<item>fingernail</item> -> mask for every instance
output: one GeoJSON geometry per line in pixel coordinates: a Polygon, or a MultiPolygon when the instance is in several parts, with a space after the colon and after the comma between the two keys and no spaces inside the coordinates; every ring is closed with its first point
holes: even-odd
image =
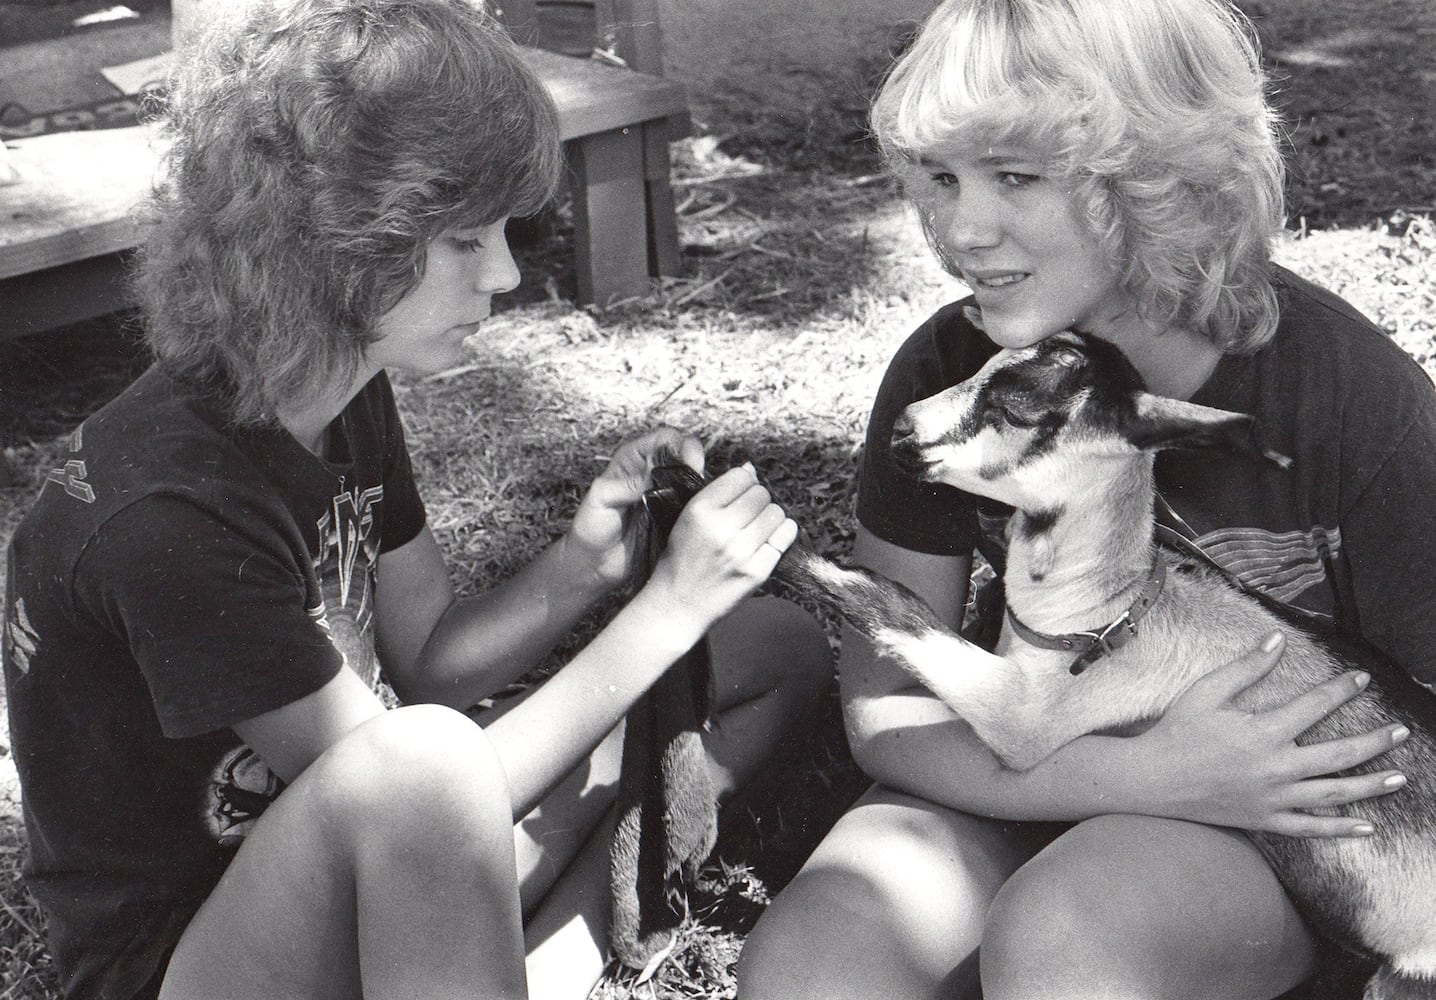
{"type": "Polygon", "coordinates": [[[1358,689],[1364,689],[1369,683],[1371,678],[1369,674],[1365,672],[1357,672],[1353,677],[1355,684],[1358,689]]]}
{"type": "Polygon", "coordinates": [[[1350,829],[1353,836],[1371,836],[1374,832],[1374,827],[1368,823],[1363,823],[1355,825],[1350,829]]]}
{"type": "Polygon", "coordinates": [[[1410,734],[1410,730],[1406,727],[1402,725],[1397,725],[1391,731],[1391,740],[1395,743],[1399,743],[1408,738],[1410,734]]]}
{"type": "Polygon", "coordinates": [[[1272,652],[1279,646],[1282,641],[1282,636],[1280,632],[1274,632],[1267,637],[1262,643],[1261,650],[1265,652],[1272,652]]]}
{"type": "Polygon", "coordinates": [[[1383,779],[1382,783],[1385,788],[1395,789],[1404,786],[1407,782],[1407,778],[1402,774],[1392,774],[1383,779]]]}

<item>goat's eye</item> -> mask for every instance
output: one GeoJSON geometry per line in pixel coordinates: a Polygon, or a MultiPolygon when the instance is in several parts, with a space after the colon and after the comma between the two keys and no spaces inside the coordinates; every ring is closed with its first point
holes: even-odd
{"type": "Polygon", "coordinates": [[[1015,428],[1024,429],[1034,427],[1040,421],[1007,405],[995,404],[989,411],[989,418],[995,423],[1003,423],[1015,428]]]}

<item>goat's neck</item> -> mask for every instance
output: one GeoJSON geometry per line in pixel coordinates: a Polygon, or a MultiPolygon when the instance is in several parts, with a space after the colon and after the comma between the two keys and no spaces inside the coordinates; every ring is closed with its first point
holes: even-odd
{"type": "Polygon", "coordinates": [[[1096,628],[1118,618],[1132,603],[1147,579],[1153,559],[1153,484],[1152,457],[1138,454],[1100,482],[1088,482],[1084,488],[1068,490],[1062,501],[1046,509],[1035,504],[1014,514],[1011,526],[1005,583],[1007,602],[1024,623],[1041,631],[1055,633],[1096,628]]]}

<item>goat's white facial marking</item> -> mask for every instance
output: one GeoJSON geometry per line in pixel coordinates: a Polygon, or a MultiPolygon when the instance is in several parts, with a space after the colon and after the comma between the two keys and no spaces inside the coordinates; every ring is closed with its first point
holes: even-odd
{"type": "Polygon", "coordinates": [[[969,380],[908,407],[894,425],[893,456],[903,469],[922,481],[941,482],[1027,509],[1060,503],[1064,493],[1085,490],[1096,461],[1166,448],[1216,445],[1257,453],[1249,437],[1250,417],[1146,393],[1134,368],[1113,344],[1065,332],[1027,349],[1000,352],[969,380]]]}
{"type": "Polygon", "coordinates": [[[1024,486],[1022,477],[1057,452],[1057,441],[1069,435],[1091,392],[1081,379],[1087,363],[1080,340],[1069,336],[1054,338],[1035,347],[1000,353],[968,381],[908,407],[894,427],[894,455],[907,472],[926,481],[941,482],[1018,505],[1024,486]]]}

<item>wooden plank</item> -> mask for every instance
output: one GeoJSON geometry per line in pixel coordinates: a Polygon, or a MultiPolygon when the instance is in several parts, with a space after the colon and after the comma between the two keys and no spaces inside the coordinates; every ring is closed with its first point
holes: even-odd
{"type": "Polygon", "coordinates": [[[10,166],[19,174],[20,182],[0,187],[0,279],[135,246],[139,231],[133,212],[151,187],[159,163],[152,126],[134,126],[127,128],[53,134],[8,142],[10,166]]]}
{"type": "MultiPolygon", "coordinates": [[[[686,133],[687,99],[682,86],[655,76],[526,47],[522,57],[555,100],[561,135],[592,191],[575,184],[575,196],[582,201],[578,246],[580,282],[585,302],[642,292],[649,268],[647,246],[632,246],[635,232],[646,241],[646,218],[653,207],[640,197],[645,179],[642,133],[644,124],[666,119],[669,139],[686,133]]],[[[7,141],[10,165],[20,181],[0,187],[0,279],[15,291],[11,278],[133,248],[140,235],[134,212],[151,187],[160,161],[153,126],[62,133],[7,141]]],[[[66,84],[72,99],[94,100],[117,93],[98,73],[99,68],[162,54],[169,48],[169,21],[159,17],[119,29],[64,37],[7,49],[4,70],[8,99],[12,73],[38,73],[40,67],[66,67],[65,74],[86,82],[66,84]]],[[[669,272],[672,250],[664,246],[654,267],[669,272]]],[[[49,111],[48,102],[35,97],[31,111],[49,111]]],[[[660,235],[670,227],[664,220],[657,220],[660,235]]],[[[649,151],[649,174],[657,161],[649,151]]]]}
{"type": "MultiPolygon", "coordinates": [[[[9,142],[11,165],[21,181],[0,188],[0,278],[133,246],[138,232],[130,213],[145,195],[155,175],[157,156],[148,126],[65,133],[9,142]]],[[[562,137],[567,140],[609,131],[682,111],[687,106],[682,88],[663,80],[585,60],[579,60],[527,48],[524,56],[556,101],[562,137]]]]}
{"type": "Polygon", "coordinates": [[[648,263],[650,274],[657,276],[682,276],[683,268],[676,219],[676,206],[670,180],[671,168],[667,122],[659,121],[645,124],[642,131],[647,217],[648,249],[648,263]]]}
{"type": "Polygon", "coordinates": [[[604,132],[654,119],[687,114],[688,104],[685,89],[675,82],[590,60],[578,59],[527,47],[523,52],[525,62],[543,84],[557,107],[561,138],[566,140],[604,132]]]}
{"type": "MultiPolygon", "coordinates": [[[[684,87],[674,82],[585,59],[578,59],[525,46],[521,51],[527,64],[545,86],[559,110],[561,138],[567,140],[688,111],[684,87]]],[[[4,50],[3,89],[7,100],[18,100],[32,111],[52,110],[40,96],[29,103],[14,96],[23,80],[53,90],[57,67],[64,67],[64,76],[71,80],[65,92],[73,99],[63,103],[87,103],[117,93],[99,74],[100,68],[162,54],[170,49],[169,20],[156,18],[102,32],[73,35],[4,50]]]]}

